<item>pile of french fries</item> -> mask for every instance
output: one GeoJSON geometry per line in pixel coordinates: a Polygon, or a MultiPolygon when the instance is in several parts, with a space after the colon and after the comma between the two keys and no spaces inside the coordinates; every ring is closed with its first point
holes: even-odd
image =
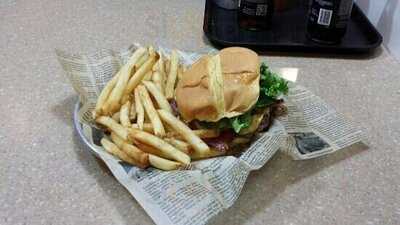
{"type": "Polygon", "coordinates": [[[176,82],[182,77],[184,66],[179,63],[179,57],[177,51],[173,51],[169,58],[158,53],[151,46],[138,48],[131,56],[128,61],[106,85],[99,96],[93,114],[93,119],[111,135],[102,138],[101,143],[105,150],[129,164],[143,168],[151,166],[163,170],[174,170],[187,167],[192,160],[217,156],[223,154],[210,148],[202,139],[216,137],[220,134],[214,130],[192,130],[182,121],[174,116],[173,112],[168,100],[174,99],[176,82]]]}

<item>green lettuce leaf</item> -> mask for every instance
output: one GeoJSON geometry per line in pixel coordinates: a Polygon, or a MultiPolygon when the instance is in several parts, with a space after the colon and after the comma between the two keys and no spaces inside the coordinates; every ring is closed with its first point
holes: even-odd
{"type": "Polygon", "coordinates": [[[231,126],[236,133],[239,133],[242,129],[247,128],[251,125],[252,118],[251,111],[251,110],[246,113],[239,116],[235,117],[229,119],[230,121],[231,126]]]}
{"type": "Polygon", "coordinates": [[[263,108],[275,102],[279,97],[283,95],[287,95],[288,91],[288,82],[271,71],[269,69],[263,62],[260,68],[260,93],[258,101],[256,103],[256,107],[259,108],[263,108]]]}

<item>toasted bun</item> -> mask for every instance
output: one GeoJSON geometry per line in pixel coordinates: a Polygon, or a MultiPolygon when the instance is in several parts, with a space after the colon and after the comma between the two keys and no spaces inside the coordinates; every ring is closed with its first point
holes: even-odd
{"type": "Polygon", "coordinates": [[[176,99],[179,110],[183,118],[187,121],[197,119],[201,121],[210,121],[214,122],[226,117],[230,118],[244,113],[250,109],[256,102],[259,96],[259,59],[257,54],[250,49],[237,47],[230,47],[222,50],[215,56],[206,55],[193,64],[183,75],[181,80],[179,80],[176,90],[176,99]]]}

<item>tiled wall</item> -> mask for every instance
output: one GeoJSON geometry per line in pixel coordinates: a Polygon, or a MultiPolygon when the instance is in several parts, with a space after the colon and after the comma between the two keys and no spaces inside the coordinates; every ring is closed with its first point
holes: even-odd
{"type": "Polygon", "coordinates": [[[369,18],[374,25],[375,25],[382,35],[384,39],[384,44],[389,51],[400,61],[400,0],[356,0],[357,4],[359,5],[369,18]]]}

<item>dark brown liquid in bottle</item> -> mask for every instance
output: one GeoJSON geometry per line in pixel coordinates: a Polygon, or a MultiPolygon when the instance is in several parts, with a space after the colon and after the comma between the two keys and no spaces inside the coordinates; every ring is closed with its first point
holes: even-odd
{"type": "Polygon", "coordinates": [[[329,44],[334,44],[340,42],[342,38],[346,32],[347,28],[347,24],[351,14],[352,4],[353,6],[353,0],[312,0],[311,2],[308,19],[307,30],[307,34],[309,38],[317,42],[329,44]]]}
{"type": "Polygon", "coordinates": [[[273,0],[240,0],[239,3],[238,18],[240,27],[251,30],[256,30],[267,29],[270,27],[273,10],[273,0]]]}

